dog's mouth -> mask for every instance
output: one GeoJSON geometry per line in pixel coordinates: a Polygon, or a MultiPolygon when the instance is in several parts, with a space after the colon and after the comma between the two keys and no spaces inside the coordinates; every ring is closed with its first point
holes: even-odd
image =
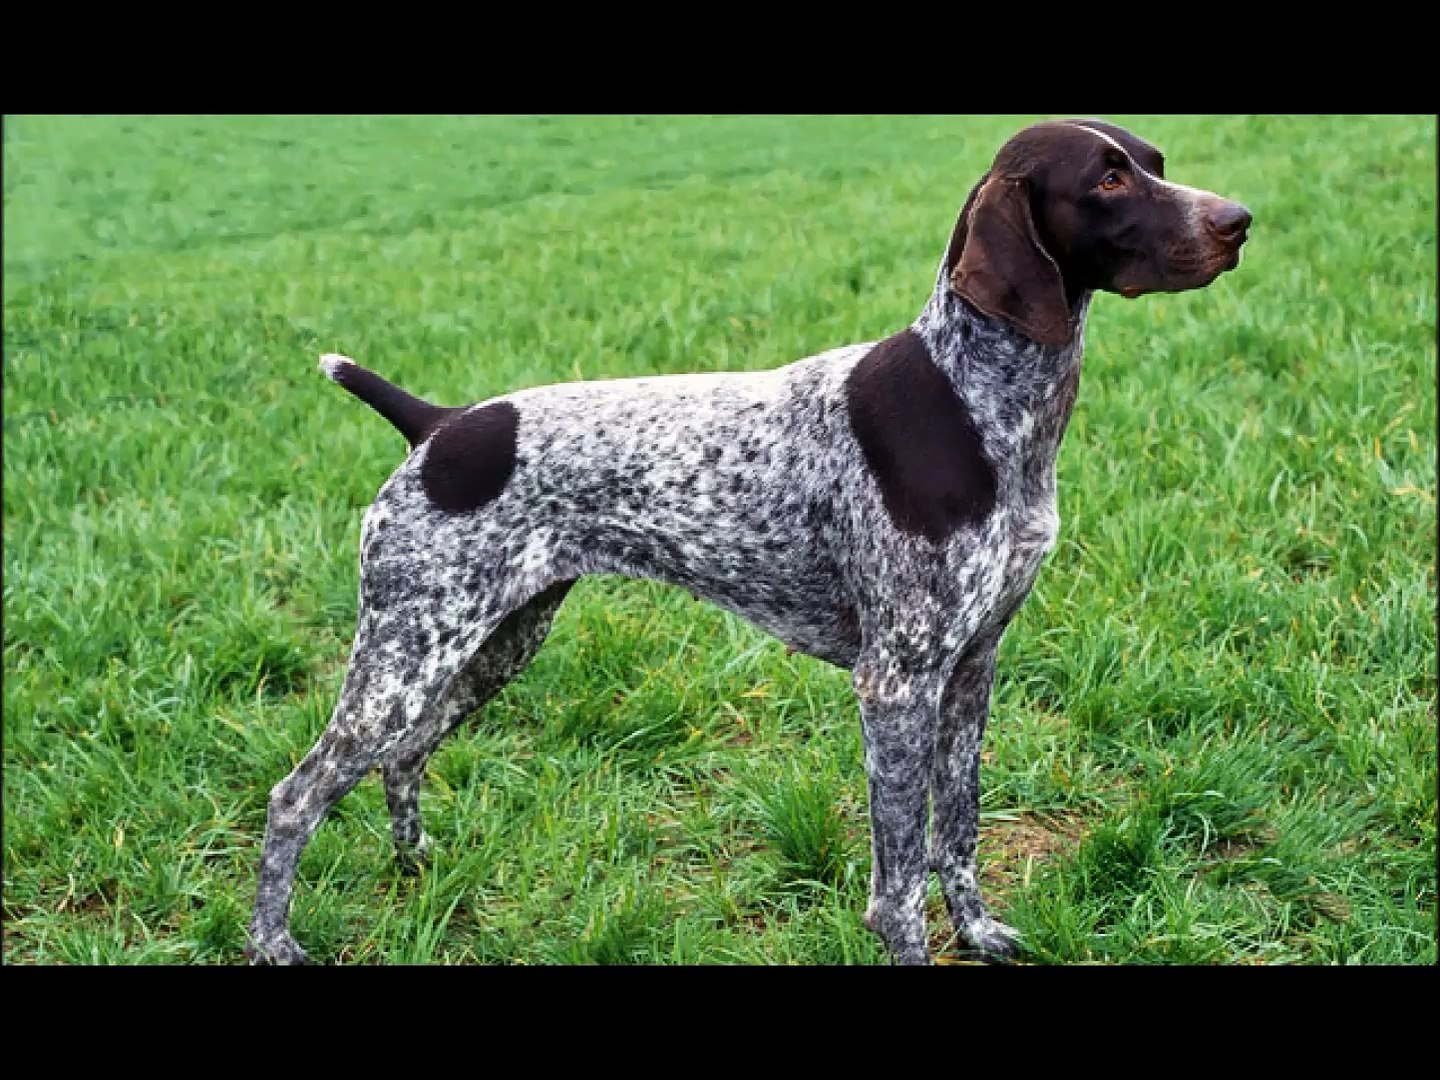
{"type": "Polygon", "coordinates": [[[1182,292],[1208,286],[1223,273],[1236,269],[1241,264],[1241,250],[1247,237],[1242,233],[1232,241],[1217,246],[1200,258],[1188,253],[1173,257],[1165,272],[1156,279],[1148,280],[1143,283],[1116,283],[1111,290],[1126,299],[1133,299],[1156,292],[1182,292]]]}
{"type": "Polygon", "coordinates": [[[1236,269],[1240,264],[1242,250],[1248,239],[1248,226],[1247,226],[1225,240],[1219,261],[1221,265],[1218,273],[1236,269]]]}
{"type": "Polygon", "coordinates": [[[1242,237],[1234,246],[1223,252],[1207,270],[1208,279],[1203,284],[1208,284],[1224,273],[1236,269],[1241,263],[1241,248],[1244,242],[1242,237]]]}

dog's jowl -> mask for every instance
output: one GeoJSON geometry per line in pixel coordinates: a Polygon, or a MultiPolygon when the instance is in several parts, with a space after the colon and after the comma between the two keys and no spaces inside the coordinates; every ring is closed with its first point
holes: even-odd
{"type": "Polygon", "coordinates": [[[363,520],[359,619],[351,662],[331,721],[310,752],[272,791],[248,952],[255,961],[300,962],[305,956],[287,928],[295,871],[302,851],[330,808],[372,768],[381,767],[398,855],[410,866],[426,854],[417,796],[427,761],[445,735],[519,673],[537,652],[571,583],[584,574],[615,573],[676,583],[759,625],[794,648],[852,671],[863,733],[874,862],[866,921],[900,963],[929,960],[924,905],[928,872],[937,872],[957,933],[976,955],[1001,960],[1017,953],[1016,934],[986,913],[976,878],[979,761],[999,642],[1057,536],[1055,461],[1077,390],[1087,309],[1097,290],[1129,296],[1201,288],[1238,263],[1251,218],[1242,205],[1165,180],[1161,153],[1123,129],[1094,120],[1029,126],[1006,143],[964,202],[929,297],[912,324],[880,342],[841,347],[772,371],[626,379],[530,388],[463,409],[429,405],[343,357],[325,356],[323,370],[394,423],[414,448],[382,487],[363,520]]]}

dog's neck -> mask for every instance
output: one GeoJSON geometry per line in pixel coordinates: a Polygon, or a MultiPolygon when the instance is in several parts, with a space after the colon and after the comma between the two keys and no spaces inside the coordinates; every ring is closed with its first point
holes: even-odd
{"type": "Polygon", "coordinates": [[[988,451],[1000,466],[1009,461],[1050,475],[1074,404],[1083,350],[1084,331],[1092,292],[1081,291],[1071,308],[1072,337],[1061,347],[1043,346],[1004,321],[984,315],[951,289],[943,265],[933,295],[911,327],[925,342],[936,365],[945,372],[976,423],[988,451]]]}

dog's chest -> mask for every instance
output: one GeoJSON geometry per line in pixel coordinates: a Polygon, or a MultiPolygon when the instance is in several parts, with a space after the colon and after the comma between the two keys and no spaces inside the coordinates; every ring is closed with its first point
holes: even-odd
{"type": "Polygon", "coordinates": [[[1053,495],[1012,512],[1009,526],[1009,574],[1023,583],[1027,593],[1041,565],[1056,543],[1060,525],[1057,505],[1053,495]]]}
{"type": "Polygon", "coordinates": [[[995,609],[1007,619],[1028,596],[1044,562],[1057,542],[1060,524],[1056,490],[1056,461],[1059,445],[1073,405],[1078,378],[1078,367],[1042,398],[1042,407],[1025,419],[1011,448],[1011,459],[1019,465],[1006,473],[999,511],[1002,523],[999,540],[1005,570],[995,609]]]}
{"type": "Polygon", "coordinates": [[[1054,496],[1031,504],[1008,508],[1004,513],[1000,540],[996,549],[996,569],[1000,572],[992,578],[993,588],[986,604],[989,616],[985,623],[1003,625],[1011,618],[1029,595],[1047,555],[1053,548],[1058,535],[1059,519],[1054,496]]]}

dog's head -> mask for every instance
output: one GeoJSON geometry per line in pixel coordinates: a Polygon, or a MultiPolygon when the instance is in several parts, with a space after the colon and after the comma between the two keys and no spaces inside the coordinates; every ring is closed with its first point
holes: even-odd
{"type": "Polygon", "coordinates": [[[951,239],[944,266],[951,288],[984,313],[1004,320],[1042,344],[1060,345],[1071,339],[1071,306],[1083,291],[1104,290],[1132,298],[1148,292],[1173,292],[1202,287],[1238,264],[1252,216],[1244,206],[1208,192],[1164,180],[1164,158],[1156,148],[1117,126],[1096,120],[1038,123],[1018,133],[1001,148],[991,168],[969,194],[951,239]]]}

